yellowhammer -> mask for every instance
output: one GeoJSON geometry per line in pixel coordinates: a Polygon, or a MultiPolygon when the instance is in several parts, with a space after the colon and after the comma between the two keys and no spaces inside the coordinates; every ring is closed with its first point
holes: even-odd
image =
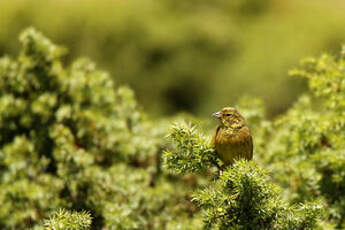
{"type": "Polygon", "coordinates": [[[224,163],[224,166],[231,165],[235,159],[244,158],[248,160],[251,160],[253,156],[253,144],[251,135],[248,127],[244,119],[235,108],[230,107],[226,107],[218,112],[214,112],[213,116],[219,119],[220,123],[217,128],[212,142],[214,145],[217,153],[220,158],[224,163]]]}

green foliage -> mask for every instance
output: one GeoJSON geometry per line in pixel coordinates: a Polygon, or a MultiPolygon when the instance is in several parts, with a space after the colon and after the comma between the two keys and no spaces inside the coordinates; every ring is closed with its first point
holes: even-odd
{"type": "MultiPolygon", "coordinates": [[[[183,195],[188,187],[182,185],[179,193],[173,192],[176,181],[161,179],[160,154],[165,145],[165,122],[147,120],[138,107],[132,91],[127,87],[116,87],[114,81],[104,72],[97,70],[92,62],[84,59],[77,60],[67,67],[62,64],[64,49],[53,44],[41,34],[32,29],[28,29],[20,36],[24,48],[17,60],[5,57],[0,60],[0,182],[0,226],[4,229],[23,229],[36,226],[38,222],[60,208],[79,211],[87,210],[93,218],[93,227],[100,228],[104,227],[116,229],[140,229],[161,228],[172,215],[175,219],[192,212],[189,204],[176,206],[177,213],[172,213],[171,209],[179,203],[179,196],[171,198],[172,193],[183,195]]],[[[66,213],[59,213],[55,218],[70,218],[66,213]]]]}
{"type": "Polygon", "coordinates": [[[63,209],[61,209],[52,216],[47,220],[45,221],[44,225],[46,230],[86,230],[90,229],[92,219],[89,213],[85,212],[77,213],[79,212],[72,212],[72,213],[63,209]]]}
{"type": "MultiPolygon", "coordinates": [[[[215,181],[211,181],[208,187],[194,194],[193,200],[205,211],[204,216],[204,229],[300,229],[314,229],[321,212],[322,205],[318,204],[311,204],[298,207],[289,206],[287,203],[282,201],[278,188],[270,182],[265,172],[254,163],[243,160],[237,162],[232,166],[227,168],[225,172],[215,181]]],[[[168,167],[175,170],[178,173],[205,171],[215,160],[215,153],[205,139],[200,138],[194,127],[184,125],[180,127],[174,126],[171,136],[177,147],[171,152],[166,152],[165,156],[168,167]]]]}
{"type": "Polygon", "coordinates": [[[164,159],[166,159],[166,164],[168,168],[173,169],[180,173],[204,172],[211,167],[217,165],[218,161],[213,147],[209,143],[208,145],[209,140],[203,136],[198,133],[195,126],[184,124],[181,125],[177,124],[172,128],[169,138],[176,146],[170,151],[166,151],[164,154],[164,159]]]}
{"type": "Polygon", "coordinates": [[[345,227],[344,202],[343,203],[344,192],[344,186],[345,156],[343,151],[345,147],[345,136],[343,131],[345,127],[344,113],[345,93],[344,83],[345,75],[344,69],[345,65],[344,57],[341,55],[337,57],[325,54],[318,59],[313,58],[305,59],[300,68],[291,72],[292,74],[305,77],[309,80],[310,93],[300,98],[296,104],[286,114],[275,121],[274,128],[273,138],[267,146],[266,160],[271,163],[270,167],[273,168],[275,180],[284,186],[289,192],[286,198],[294,202],[300,202],[301,200],[319,198],[326,200],[329,208],[327,213],[329,221],[339,228],[345,227]]]}
{"type": "Polygon", "coordinates": [[[205,219],[205,228],[208,229],[314,229],[321,210],[321,206],[316,204],[311,204],[298,207],[288,207],[281,199],[278,188],[269,181],[265,172],[252,162],[247,162],[243,160],[237,162],[230,168],[212,185],[200,193],[195,195],[194,199],[206,210],[205,219]]]}

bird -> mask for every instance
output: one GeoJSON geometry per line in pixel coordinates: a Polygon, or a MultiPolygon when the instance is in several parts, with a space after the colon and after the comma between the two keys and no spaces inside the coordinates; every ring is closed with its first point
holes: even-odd
{"type": "Polygon", "coordinates": [[[235,108],[231,107],[226,107],[217,112],[213,113],[213,116],[218,119],[220,123],[217,127],[214,135],[212,140],[212,144],[214,145],[216,153],[223,163],[222,168],[226,167],[233,164],[235,160],[242,159],[251,160],[253,157],[253,142],[251,134],[249,128],[246,123],[244,118],[235,108]]]}

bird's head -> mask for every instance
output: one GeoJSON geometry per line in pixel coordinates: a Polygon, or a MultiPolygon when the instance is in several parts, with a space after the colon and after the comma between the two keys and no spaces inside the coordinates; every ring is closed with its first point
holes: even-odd
{"type": "Polygon", "coordinates": [[[245,121],[244,119],[236,109],[232,107],[226,107],[221,110],[217,112],[213,113],[213,116],[220,120],[221,125],[222,125],[228,128],[236,129],[240,128],[245,125],[245,121]]]}

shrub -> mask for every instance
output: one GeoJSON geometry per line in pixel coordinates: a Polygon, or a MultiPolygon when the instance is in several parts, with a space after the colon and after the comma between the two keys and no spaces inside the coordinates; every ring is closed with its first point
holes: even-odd
{"type": "Polygon", "coordinates": [[[297,202],[307,199],[321,198],[327,201],[328,207],[328,218],[336,227],[341,228],[345,226],[345,215],[344,211],[345,207],[343,202],[345,178],[343,174],[345,170],[345,156],[344,152],[345,144],[345,137],[344,130],[345,122],[344,118],[345,88],[345,73],[344,69],[345,65],[344,56],[340,55],[337,57],[326,54],[318,58],[309,58],[302,61],[301,67],[291,72],[291,74],[304,77],[308,79],[309,83],[310,92],[300,98],[296,104],[284,115],[275,121],[274,128],[273,138],[267,146],[266,152],[267,162],[274,171],[275,179],[289,191],[287,199],[297,202]]]}
{"type": "MultiPolygon", "coordinates": [[[[283,202],[279,193],[279,189],[269,181],[266,173],[254,163],[242,160],[237,162],[232,166],[227,168],[219,178],[210,180],[209,186],[201,190],[193,195],[193,199],[204,211],[204,229],[297,229],[314,229],[317,225],[318,218],[321,213],[321,205],[316,203],[297,206],[290,206],[285,202],[283,202]]],[[[165,155],[168,167],[174,170],[178,173],[194,172],[198,169],[204,170],[204,166],[208,168],[215,160],[208,156],[215,155],[214,150],[212,151],[204,139],[199,137],[194,127],[190,127],[183,125],[174,127],[170,136],[171,140],[176,143],[177,147],[174,152],[166,152],[165,155]]]]}
{"type": "Polygon", "coordinates": [[[90,229],[91,223],[91,218],[89,214],[85,212],[80,213],[74,212],[72,213],[65,210],[61,209],[47,220],[45,221],[44,225],[46,230],[86,230],[90,229]]]}
{"type": "Polygon", "coordinates": [[[93,220],[93,228],[100,229],[104,227],[119,229],[143,229],[158,228],[166,224],[166,219],[174,215],[176,220],[181,216],[191,213],[188,202],[175,208],[176,215],[170,209],[178,204],[186,189],[167,179],[159,179],[160,169],[160,153],[165,145],[165,140],[161,138],[165,133],[165,122],[149,121],[137,105],[133,92],[128,87],[117,86],[107,73],[97,70],[93,63],[84,59],[77,60],[67,67],[62,62],[65,52],[63,48],[55,45],[41,34],[33,29],[28,29],[20,37],[23,47],[18,59],[3,57],[0,61],[0,190],[0,227],[7,229],[13,228],[20,229],[36,226],[38,222],[61,208],[65,208],[66,212],[59,213],[54,219],[66,218],[68,224],[70,219],[77,222],[80,215],[68,214],[69,210],[88,211],[93,220]],[[180,187],[180,192],[173,192],[174,187],[180,187]]]}

